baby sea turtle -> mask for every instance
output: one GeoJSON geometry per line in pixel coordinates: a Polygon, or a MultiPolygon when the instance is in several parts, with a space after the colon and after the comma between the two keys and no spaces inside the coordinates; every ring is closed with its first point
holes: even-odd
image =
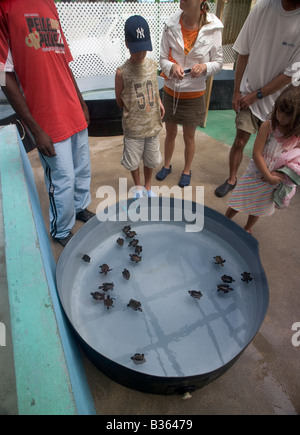
{"type": "Polygon", "coordinates": [[[146,362],[146,360],[144,354],[137,353],[131,357],[131,361],[132,359],[135,364],[142,364],[146,362]]]}
{"type": "Polygon", "coordinates": [[[118,238],[116,242],[118,245],[122,247],[124,244],[124,239],[122,238],[118,238]]]}
{"type": "Polygon", "coordinates": [[[141,307],[141,303],[138,301],[132,299],[128,302],[130,303],[126,306],[132,308],[133,310],[142,312],[143,311],[141,307]]]}
{"type": "Polygon", "coordinates": [[[83,255],[82,260],[85,262],[90,263],[91,259],[88,255],[84,254],[86,255],[83,255]]]}
{"type": "Polygon", "coordinates": [[[138,245],[135,247],[135,253],[140,254],[141,253],[143,249],[142,246],[138,245]]]}
{"type": "Polygon", "coordinates": [[[219,264],[223,267],[225,262],[227,261],[225,260],[220,256],[216,256],[214,257],[215,261],[215,264],[219,264]]]}
{"type": "Polygon", "coordinates": [[[126,238],[128,239],[132,239],[137,235],[135,231],[128,231],[130,232],[126,233],[126,238]]]}
{"type": "Polygon", "coordinates": [[[131,247],[136,247],[138,245],[139,241],[138,239],[133,239],[129,242],[128,246],[131,247]]]}
{"type": "Polygon", "coordinates": [[[100,287],[99,285],[99,289],[101,289],[106,292],[110,290],[113,290],[114,286],[114,283],[112,282],[110,283],[103,283],[100,287]]]}
{"type": "Polygon", "coordinates": [[[126,234],[131,231],[131,227],[132,226],[128,225],[126,226],[121,230],[125,233],[126,234]]]}
{"type": "Polygon", "coordinates": [[[127,280],[131,279],[130,278],[130,272],[125,268],[122,273],[124,278],[127,280]]]}
{"type": "Polygon", "coordinates": [[[113,300],[115,299],[111,298],[108,294],[107,297],[103,300],[104,304],[107,308],[109,310],[112,306],[113,308],[113,300]]]}
{"type": "Polygon", "coordinates": [[[201,291],[191,290],[187,292],[192,296],[190,297],[192,297],[196,299],[200,299],[203,295],[201,291]]]}
{"type": "Polygon", "coordinates": [[[229,291],[233,291],[233,288],[230,287],[229,284],[221,284],[217,286],[218,288],[218,292],[221,291],[224,293],[228,293],[229,291]]]}
{"type": "Polygon", "coordinates": [[[236,281],[231,277],[231,276],[223,275],[221,278],[224,283],[231,283],[236,281]]]}
{"type": "Polygon", "coordinates": [[[126,233],[126,238],[133,238],[138,234],[134,231],[130,231],[126,233]]]}
{"type": "Polygon", "coordinates": [[[97,301],[101,301],[105,299],[105,294],[103,293],[97,292],[93,292],[95,293],[91,293],[91,295],[93,298],[94,299],[97,301]]]}
{"type": "Polygon", "coordinates": [[[142,259],[142,257],[137,254],[129,254],[130,257],[132,261],[137,263],[141,261],[142,259]]]}
{"type": "Polygon", "coordinates": [[[247,283],[249,283],[251,281],[252,281],[251,273],[247,272],[244,272],[240,275],[242,276],[241,280],[247,283]]]}
{"type": "Polygon", "coordinates": [[[112,268],[111,270],[107,264],[104,264],[100,266],[101,270],[100,273],[106,275],[107,275],[108,272],[112,270],[112,268]]]}

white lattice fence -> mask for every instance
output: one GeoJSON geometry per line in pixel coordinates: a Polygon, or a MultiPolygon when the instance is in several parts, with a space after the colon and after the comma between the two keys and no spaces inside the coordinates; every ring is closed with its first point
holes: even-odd
{"type": "MultiPolygon", "coordinates": [[[[151,36],[153,47],[153,51],[147,55],[158,62],[160,42],[164,24],[172,14],[179,9],[179,3],[118,3],[96,2],[91,3],[81,2],[71,2],[69,3],[57,3],[57,7],[64,32],[71,50],[74,60],[71,66],[74,74],[76,78],[106,74],[114,74],[118,66],[122,65],[129,56],[124,40],[124,29],[125,21],[132,15],[142,15],[148,22],[151,32],[151,36]]],[[[215,13],[215,3],[211,3],[211,11],[215,13]]]]}

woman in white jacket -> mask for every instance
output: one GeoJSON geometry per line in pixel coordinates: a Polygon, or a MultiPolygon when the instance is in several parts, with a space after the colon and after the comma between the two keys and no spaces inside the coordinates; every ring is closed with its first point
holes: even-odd
{"type": "Polygon", "coordinates": [[[218,73],[222,68],[223,63],[222,40],[222,34],[223,24],[214,14],[208,13],[209,8],[205,0],[180,0],[180,10],[174,14],[165,26],[161,42],[160,65],[165,78],[164,97],[166,131],[165,150],[165,160],[164,167],[157,173],[156,178],[160,181],[164,180],[172,171],[171,161],[174,150],[178,124],[182,125],[185,145],[185,165],[178,185],[184,187],[190,185],[191,175],[191,167],[195,152],[195,133],[197,126],[203,126],[205,115],[205,101],[206,77],[218,73]]]}

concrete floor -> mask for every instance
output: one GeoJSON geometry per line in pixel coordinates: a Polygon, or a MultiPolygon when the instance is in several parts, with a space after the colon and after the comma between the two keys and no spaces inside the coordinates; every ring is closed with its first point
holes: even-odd
{"type": "MultiPolygon", "coordinates": [[[[179,396],[160,396],[145,394],[125,388],[106,377],[83,355],[87,375],[97,412],[103,415],[200,415],[233,414],[240,415],[251,414],[294,415],[300,413],[300,375],[299,366],[300,346],[296,347],[292,345],[292,325],[296,322],[300,322],[299,295],[299,226],[300,192],[299,190],[289,208],[285,210],[277,211],[274,216],[259,221],[253,233],[259,242],[261,259],[268,279],[270,291],[270,304],[266,318],[260,330],[250,345],[234,365],[220,378],[193,394],[191,400],[184,400],[179,396]]],[[[217,199],[214,194],[215,188],[228,177],[228,159],[229,147],[200,131],[196,133],[197,149],[192,171],[192,186],[201,185],[205,186],[205,204],[223,214],[226,209],[226,199],[217,199]]],[[[130,175],[119,163],[122,155],[122,137],[109,137],[107,138],[90,138],[90,146],[92,166],[92,202],[89,209],[95,212],[100,200],[96,198],[96,190],[103,185],[112,185],[118,192],[118,178],[128,177],[128,189],[132,186],[130,175]]],[[[36,150],[29,154],[36,181],[45,221],[48,227],[48,200],[43,181],[43,173],[36,150]]],[[[183,154],[183,139],[180,131],[173,161],[173,172],[164,183],[170,187],[177,185],[182,168],[183,154]]],[[[57,243],[51,243],[57,261],[63,249],[57,243]]],[[[245,216],[241,215],[236,218],[236,222],[243,226],[245,221],[245,216]]],[[[245,155],[240,173],[244,170],[250,158],[245,155]]],[[[165,132],[161,132],[161,146],[163,150],[165,132]]],[[[76,223],[75,231],[81,227],[82,223],[76,223]]],[[[153,185],[158,183],[154,178],[153,185]]]]}

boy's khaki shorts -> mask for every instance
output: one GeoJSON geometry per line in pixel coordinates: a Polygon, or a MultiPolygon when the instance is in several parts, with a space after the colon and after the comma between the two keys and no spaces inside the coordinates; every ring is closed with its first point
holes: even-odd
{"type": "Polygon", "coordinates": [[[154,169],[158,167],[162,161],[162,158],[160,150],[160,144],[159,135],[152,137],[139,139],[133,138],[128,138],[124,136],[124,146],[123,157],[121,163],[127,170],[131,171],[135,171],[139,166],[142,160],[143,160],[145,166],[150,169],[154,169]]]}
{"type": "Polygon", "coordinates": [[[236,128],[251,134],[256,134],[261,126],[262,122],[259,118],[255,116],[249,108],[245,109],[243,109],[236,113],[236,128]]]}

